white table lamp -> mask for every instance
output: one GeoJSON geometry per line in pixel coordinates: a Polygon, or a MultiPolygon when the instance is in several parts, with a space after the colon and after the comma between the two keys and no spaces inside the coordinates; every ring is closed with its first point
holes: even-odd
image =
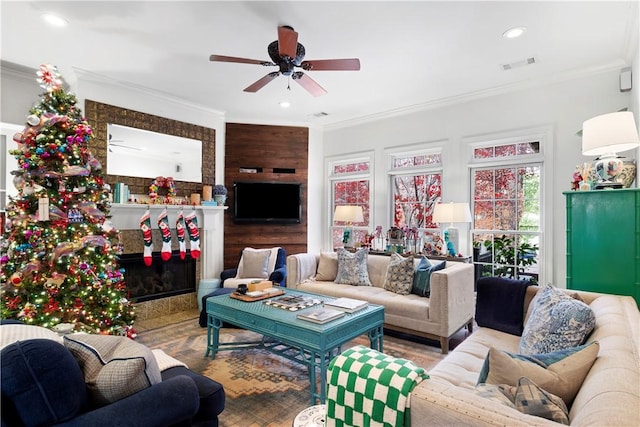
{"type": "Polygon", "coordinates": [[[362,206],[350,205],[335,206],[334,219],[333,217],[334,222],[345,222],[346,225],[343,234],[343,244],[347,247],[351,246],[352,235],[352,231],[351,227],[354,222],[363,222],[364,220],[363,211],[362,206]]]}
{"type": "Polygon", "coordinates": [[[617,179],[623,168],[623,160],[618,157],[616,152],[626,151],[640,146],[640,142],[636,125],[632,112],[625,111],[601,115],[590,119],[583,123],[582,147],[582,154],[600,156],[594,163],[595,172],[599,179],[596,188],[621,188],[622,184],[617,179]]]}
{"type": "Polygon", "coordinates": [[[440,203],[435,205],[433,215],[433,222],[441,224],[448,223],[451,225],[445,230],[445,241],[451,242],[452,247],[450,248],[447,244],[447,253],[452,256],[457,256],[459,249],[459,230],[452,224],[457,223],[469,223],[472,221],[469,204],[465,202],[461,203],[451,203],[440,203]]]}

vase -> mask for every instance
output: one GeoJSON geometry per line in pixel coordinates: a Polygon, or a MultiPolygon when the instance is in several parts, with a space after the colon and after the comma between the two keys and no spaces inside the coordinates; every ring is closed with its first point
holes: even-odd
{"type": "Polygon", "coordinates": [[[226,195],[214,195],[214,200],[215,200],[217,205],[219,206],[223,206],[225,204],[226,200],[226,195]]]}

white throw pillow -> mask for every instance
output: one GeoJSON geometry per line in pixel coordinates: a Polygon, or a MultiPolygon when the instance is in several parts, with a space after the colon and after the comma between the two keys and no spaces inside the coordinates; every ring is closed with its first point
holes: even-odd
{"type": "Polygon", "coordinates": [[[244,278],[259,278],[257,277],[250,277],[244,274],[244,256],[245,252],[267,251],[271,251],[269,256],[268,271],[268,276],[275,270],[275,266],[277,259],[278,252],[281,247],[276,247],[268,249],[257,249],[248,247],[243,249],[243,252],[237,268],[237,273],[235,278],[239,279],[244,278]]]}

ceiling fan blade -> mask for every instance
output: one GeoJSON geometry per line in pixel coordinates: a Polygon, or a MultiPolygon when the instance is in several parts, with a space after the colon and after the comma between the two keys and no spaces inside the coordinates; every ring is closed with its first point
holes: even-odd
{"type": "Polygon", "coordinates": [[[355,58],[348,59],[338,59],[318,60],[314,60],[302,61],[301,66],[304,70],[308,71],[337,70],[335,71],[343,70],[347,70],[356,71],[360,70],[360,63],[359,59],[355,58]]]}
{"type": "Polygon", "coordinates": [[[270,62],[261,60],[256,60],[243,58],[227,56],[217,55],[210,55],[210,61],[219,62],[223,62],[244,63],[248,64],[267,65],[276,65],[270,62]]]}
{"type": "Polygon", "coordinates": [[[286,26],[279,26],[278,29],[278,38],[279,56],[286,56],[290,58],[296,58],[297,47],[298,33],[294,31],[292,27],[286,26]]]}
{"type": "Polygon", "coordinates": [[[292,79],[299,84],[313,96],[315,97],[322,96],[328,92],[323,88],[314,80],[305,74],[301,72],[296,72],[292,74],[292,79]]]}
{"type": "Polygon", "coordinates": [[[274,79],[279,76],[280,72],[273,72],[268,74],[243,90],[246,92],[256,92],[262,88],[274,79]]]}

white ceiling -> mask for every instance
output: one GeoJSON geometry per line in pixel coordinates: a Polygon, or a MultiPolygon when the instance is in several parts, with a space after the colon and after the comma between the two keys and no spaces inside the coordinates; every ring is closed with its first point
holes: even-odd
{"type": "Polygon", "coordinates": [[[490,2],[486,1],[353,1],[349,2],[267,1],[158,1],[55,1],[23,2],[1,1],[1,60],[36,69],[42,63],[54,63],[65,76],[79,70],[154,91],[224,113],[228,122],[240,122],[332,125],[415,109],[522,87],[574,78],[587,73],[628,67],[638,45],[638,1],[531,1],[490,2]],[[299,34],[298,42],[306,46],[306,59],[360,58],[361,71],[307,71],[329,94],[315,98],[294,82],[287,91],[288,77],[280,76],[257,93],[244,93],[243,89],[276,68],[245,64],[209,62],[210,53],[269,61],[266,48],[277,36],[278,25],[291,25],[299,34]],[[59,13],[70,22],[65,28],[52,28],[39,17],[45,11],[59,13]],[[507,40],[501,34],[512,26],[524,26],[528,29],[522,38],[507,40]],[[503,72],[500,64],[517,62],[534,56],[535,64],[503,72]],[[288,99],[293,106],[283,110],[277,103],[288,99]],[[313,116],[321,112],[329,114],[321,118],[313,116]]]}

